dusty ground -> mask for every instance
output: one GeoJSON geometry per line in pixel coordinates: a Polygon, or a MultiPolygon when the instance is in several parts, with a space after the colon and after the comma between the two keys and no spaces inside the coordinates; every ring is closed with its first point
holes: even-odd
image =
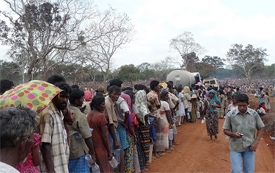
{"type": "MultiPolygon", "coordinates": [[[[219,119],[219,126],[220,132],[218,135],[218,139],[211,143],[208,142],[209,138],[207,135],[205,124],[201,124],[200,120],[196,123],[190,124],[185,124],[179,127],[178,128],[178,133],[176,136],[176,140],[180,141],[180,144],[175,146],[175,150],[169,153],[165,153],[165,155],[155,160],[150,164],[149,168],[149,172],[190,172],[207,173],[211,173],[218,172],[216,173],[230,172],[231,167],[229,157],[228,141],[222,132],[222,126],[225,119],[219,119]]],[[[267,130],[272,130],[273,127],[273,132],[269,131],[266,131],[263,136],[256,152],[256,172],[266,173],[270,172],[275,173],[275,141],[271,140],[269,136],[274,132],[274,123],[267,130]]],[[[265,123],[275,122],[275,113],[274,108],[275,98],[271,99],[273,108],[270,114],[263,118],[265,123]]],[[[257,100],[251,97],[251,103],[250,103],[252,107],[256,106],[257,100]]]]}

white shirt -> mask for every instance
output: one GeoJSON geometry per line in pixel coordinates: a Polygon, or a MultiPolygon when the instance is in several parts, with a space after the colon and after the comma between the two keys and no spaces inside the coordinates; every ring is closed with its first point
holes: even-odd
{"type": "Polygon", "coordinates": [[[20,173],[18,170],[11,166],[5,163],[1,162],[0,163],[0,173],[20,173]]]}

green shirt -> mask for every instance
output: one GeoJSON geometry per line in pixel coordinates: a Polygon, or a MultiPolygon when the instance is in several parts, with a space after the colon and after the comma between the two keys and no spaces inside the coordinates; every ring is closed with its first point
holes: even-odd
{"type": "Polygon", "coordinates": [[[85,139],[86,139],[92,136],[90,129],[90,127],[87,120],[86,115],[81,112],[79,108],[74,106],[70,105],[70,109],[72,114],[74,115],[75,119],[74,123],[72,125],[68,125],[69,132],[70,138],[70,143],[71,141],[70,148],[70,155],[69,159],[74,159],[78,158],[82,156],[86,153],[88,153],[88,147],[86,146],[85,139]],[[79,134],[81,134],[79,138],[75,136],[79,134]]]}
{"type": "Polygon", "coordinates": [[[230,138],[229,143],[230,147],[229,147],[231,151],[241,152],[245,151],[248,147],[252,145],[255,140],[255,135],[256,129],[259,130],[264,127],[264,124],[261,119],[257,112],[252,109],[248,108],[247,109],[246,113],[242,114],[239,110],[240,109],[236,108],[227,113],[225,123],[224,121],[223,129],[229,130],[233,132],[233,133],[238,132],[242,133],[244,137],[240,138],[230,138]]]}

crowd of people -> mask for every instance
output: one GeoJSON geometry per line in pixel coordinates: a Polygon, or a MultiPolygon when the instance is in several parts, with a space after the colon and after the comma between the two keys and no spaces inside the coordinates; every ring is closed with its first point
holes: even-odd
{"type": "MultiPolygon", "coordinates": [[[[243,92],[240,88],[228,86],[217,88],[199,83],[191,86],[174,86],[172,81],[168,81],[165,86],[160,85],[160,81],[152,80],[148,86],[137,84],[132,87],[123,86],[123,82],[117,78],[109,81],[107,88],[100,86],[95,90],[83,89],[77,85],[69,85],[62,75],[53,75],[46,81],[61,89],[60,93],[54,97],[45,109],[36,113],[25,107],[14,108],[10,107],[0,110],[1,136],[0,169],[10,170],[23,173],[28,172],[91,172],[125,172],[130,173],[148,171],[148,166],[152,160],[165,156],[165,152],[172,152],[179,143],[176,139],[177,127],[189,123],[195,123],[200,119],[206,123],[206,128],[209,138],[209,142],[213,142],[213,138],[217,139],[219,118],[226,118],[226,114],[237,107],[237,96],[243,92]],[[22,115],[26,119],[26,123],[22,122],[22,115]],[[38,119],[36,123],[34,114],[37,114],[38,119]],[[10,158],[2,156],[5,155],[11,154],[10,158]],[[98,171],[95,165],[100,166],[98,171]]],[[[268,93],[262,87],[259,99],[259,110],[267,112],[270,108],[268,93]]],[[[8,80],[1,80],[1,94],[13,87],[13,83],[8,80]]]]}

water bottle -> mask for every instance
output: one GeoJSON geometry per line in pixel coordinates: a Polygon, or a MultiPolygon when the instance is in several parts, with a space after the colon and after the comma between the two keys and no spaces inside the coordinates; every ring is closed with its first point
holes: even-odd
{"type": "Polygon", "coordinates": [[[97,166],[96,162],[93,166],[92,164],[92,172],[95,173],[100,173],[100,169],[98,164],[97,166]]]}
{"type": "Polygon", "coordinates": [[[197,111],[197,118],[198,118],[202,117],[200,115],[200,113],[201,112],[197,111]]]}
{"type": "Polygon", "coordinates": [[[114,168],[116,168],[118,165],[118,163],[114,156],[113,155],[112,160],[109,161],[110,165],[114,168]]]}
{"type": "Polygon", "coordinates": [[[114,156],[118,163],[119,165],[120,161],[120,156],[122,149],[118,148],[120,149],[116,149],[114,152],[114,156]]]}
{"type": "Polygon", "coordinates": [[[92,168],[92,172],[95,173],[100,173],[100,168],[99,167],[96,163],[92,164],[93,162],[92,158],[90,154],[86,154],[85,157],[85,161],[88,166],[92,168]]]}
{"type": "Polygon", "coordinates": [[[173,129],[169,129],[169,133],[168,136],[169,140],[173,140],[173,136],[174,134],[173,129]]]}
{"type": "Polygon", "coordinates": [[[205,123],[205,118],[203,118],[201,122],[201,124],[205,123]]]}
{"type": "Polygon", "coordinates": [[[173,133],[176,134],[177,134],[177,129],[175,124],[173,124],[173,133]]]}

